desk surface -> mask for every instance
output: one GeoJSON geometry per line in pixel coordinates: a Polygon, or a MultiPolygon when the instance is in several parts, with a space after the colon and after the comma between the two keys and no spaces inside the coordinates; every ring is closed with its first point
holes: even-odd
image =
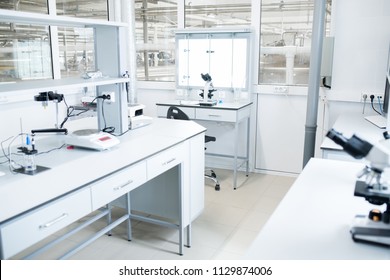
{"type": "Polygon", "coordinates": [[[390,259],[390,248],[354,242],[349,231],[350,224],[356,214],[367,214],[369,210],[378,207],[370,204],[362,198],[353,196],[356,174],[363,168],[363,164],[312,158],[259,234],[251,246],[245,257],[247,259],[301,259],[305,260],[336,259],[390,259]]]}
{"type": "MultiPolygon", "coordinates": [[[[338,118],[333,126],[334,129],[341,133],[348,138],[355,134],[363,139],[372,143],[375,143],[382,139],[383,139],[383,133],[386,129],[381,129],[376,126],[363,118],[366,115],[358,114],[352,114],[343,114],[338,118]]],[[[321,149],[338,150],[342,150],[341,146],[335,143],[330,139],[326,137],[321,145],[321,149]]]]}
{"type": "Polygon", "coordinates": [[[243,102],[223,103],[219,103],[214,106],[202,106],[198,104],[191,104],[190,102],[183,100],[172,100],[168,101],[160,102],[156,103],[157,106],[177,106],[192,107],[196,108],[215,109],[235,110],[239,110],[252,104],[252,102],[243,102]]]}
{"type": "MultiPolygon", "coordinates": [[[[193,122],[183,121],[172,122],[166,119],[154,119],[150,125],[130,131],[119,138],[122,143],[106,151],[96,151],[76,148],[71,151],[65,148],[36,156],[36,164],[51,168],[46,171],[32,176],[20,174],[11,174],[6,164],[0,165],[0,171],[6,174],[0,177],[0,223],[14,216],[82,187],[86,184],[109,175],[116,171],[131,165],[186,140],[195,135],[204,132],[205,128],[193,122]]],[[[40,153],[60,146],[65,142],[60,136],[54,135],[46,138],[36,137],[36,147],[40,153]]],[[[90,121],[83,128],[96,128],[97,122],[95,118],[92,126],[90,121]]]]}

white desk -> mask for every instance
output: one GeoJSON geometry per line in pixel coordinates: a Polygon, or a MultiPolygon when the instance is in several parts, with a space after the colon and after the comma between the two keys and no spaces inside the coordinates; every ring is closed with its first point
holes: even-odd
{"type": "Polygon", "coordinates": [[[157,103],[157,115],[162,118],[166,118],[168,108],[171,106],[175,106],[180,108],[187,114],[190,119],[194,120],[234,123],[234,148],[233,155],[220,154],[214,153],[206,153],[206,155],[211,156],[224,157],[233,159],[233,186],[235,190],[237,187],[237,171],[240,166],[244,164],[246,165],[246,174],[248,177],[249,171],[249,152],[250,144],[249,146],[250,136],[250,113],[252,102],[238,103],[224,103],[213,106],[190,105],[184,101],[176,100],[157,103]],[[239,134],[239,125],[246,120],[247,128],[246,143],[246,150],[245,155],[241,156],[238,153],[238,148],[240,143],[239,134]],[[241,159],[241,164],[237,161],[241,159]]]}
{"type": "MultiPolygon", "coordinates": [[[[182,254],[183,246],[183,231],[187,228],[187,241],[189,246],[191,221],[199,215],[204,205],[204,180],[203,176],[204,160],[204,134],[205,128],[193,122],[178,121],[155,119],[151,125],[131,131],[120,137],[121,143],[110,150],[100,152],[82,149],[69,150],[65,148],[37,156],[37,164],[51,169],[33,176],[20,174],[12,175],[7,166],[1,165],[0,170],[6,174],[0,178],[0,236],[1,246],[0,255],[1,259],[9,258],[50,235],[92,212],[105,206],[123,195],[127,196],[128,213],[116,221],[109,224],[106,229],[91,237],[92,241],[125,220],[129,222],[129,240],[131,240],[131,231],[130,218],[143,218],[131,213],[129,209],[146,211],[146,215],[159,213],[161,217],[176,220],[171,224],[164,222],[159,224],[173,227],[179,230],[179,253],[182,254]],[[135,202],[141,199],[147,199],[147,204],[154,207],[138,209],[135,202]],[[157,195],[149,191],[164,189],[164,195],[157,195]],[[170,186],[163,185],[157,178],[169,174],[161,181],[170,186]],[[137,192],[130,196],[130,191],[137,192]]],[[[45,139],[36,138],[36,147],[40,152],[61,146],[63,139],[59,136],[52,136],[45,139]]],[[[102,215],[110,215],[109,206],[102,215]]],[[[72,253],[83,247],[73,249],[72,253]]],[[[83,244],[89,244],[91,241],[87,241],[83,244]]]]}
{"type": "MultiPolygon", "coordinates": [[[[335,130],[343,134],[345,137],[350,138],[354,134],[363,139],[373,144],[384,138],[383,137],[383,133],[386,129],[381,129],[364,119],[364,115],[360,114],[343,114],[338,118],[333,126],[335,130]]],[[[322,155],[323,158],[332,159],[338,159],[342,160],[357,161],[352,157],[344,152],[341,146],[335,143],[330,139],[326,137],[321,145],[322,155]]]]}
{"type": "Polygon", "coordinates": [[[356,175],[365,165],[358,163],[312,158],[311,159],[252,244],[245,257],[247,259],[300,259],[305,260],[336,259],[390,259],[390,248],[354,242],[349,231],[350,224],[357,213],[367,215],[369,210],[378,207],[370,204],[360,197],[353,197],[356,175]]]}

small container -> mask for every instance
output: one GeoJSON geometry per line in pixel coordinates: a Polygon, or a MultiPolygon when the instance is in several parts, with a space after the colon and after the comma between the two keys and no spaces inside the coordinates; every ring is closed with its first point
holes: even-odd
{"type": "Polygon", "coordinates": [[[37,168],[35,161],[35,154],[25,154],[24,157],[24,168],[26,172],[34,172],[37,168]]]}
{"type": "Polygon", "coordinates": [[[241,98],[241,88],[234,88],[233,97],[234,104],[235,103],[239,103],[239,102],[241,98]]]}

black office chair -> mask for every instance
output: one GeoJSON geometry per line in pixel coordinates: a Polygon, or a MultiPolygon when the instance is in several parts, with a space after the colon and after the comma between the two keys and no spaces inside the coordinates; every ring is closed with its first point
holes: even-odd
{"type": "MultiPolygon", "coordinates": [[[[167,118],[170,119],[190,120],[190,119],[182,110],[177,107],[171,105],[168,109],[167,114],[167,118]]],[[[205,175],[204,173],[205,178],[212,180],[215,184],[215,190],[218,191],[220,190],[220,184],[218,180],[215,172],[211,169],[205,169],[205,175]]],[[[215,142],[216,141],[216,137],[205,135],[205,143],[211,142],[215,142]]]]}

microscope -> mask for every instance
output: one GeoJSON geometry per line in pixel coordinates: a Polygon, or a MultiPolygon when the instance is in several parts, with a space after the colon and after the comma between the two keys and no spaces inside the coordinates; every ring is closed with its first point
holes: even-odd
{"type": "Polygon", "coordinates": [[[204,81],[205,81],[205,85],[204,88],[200,94],[200,95],[203,99],[199,102],[200,105],[207,106],[213,106],[217,104],[217,102],[216,100],[212,100],[214,90],[215,91],[217,90],[213,88],[212,80],[211,76],[207,73],[205,74],[201,73],[201,76],[204,81]]]}
{"type": "Polygon", "coordinates": [[[354,135],[350,138],[347,138],[332,128],[326,136],[342,147],[344,151],[356,159],[364,159],[369,162],[358,175],[355,185],[354,196],[363,197],[371,204],[380,206],[384,204],[387,208],[383,212],[377,209],[373,209],[366,215],[356,215],[350,231],[354,241],[360,241],[390,246],[390,184],[384,180],[382,175],[386,168],[390,167],[390,137],[386,131],[384,134],[384,138],[374,145],[354,135]]]}

